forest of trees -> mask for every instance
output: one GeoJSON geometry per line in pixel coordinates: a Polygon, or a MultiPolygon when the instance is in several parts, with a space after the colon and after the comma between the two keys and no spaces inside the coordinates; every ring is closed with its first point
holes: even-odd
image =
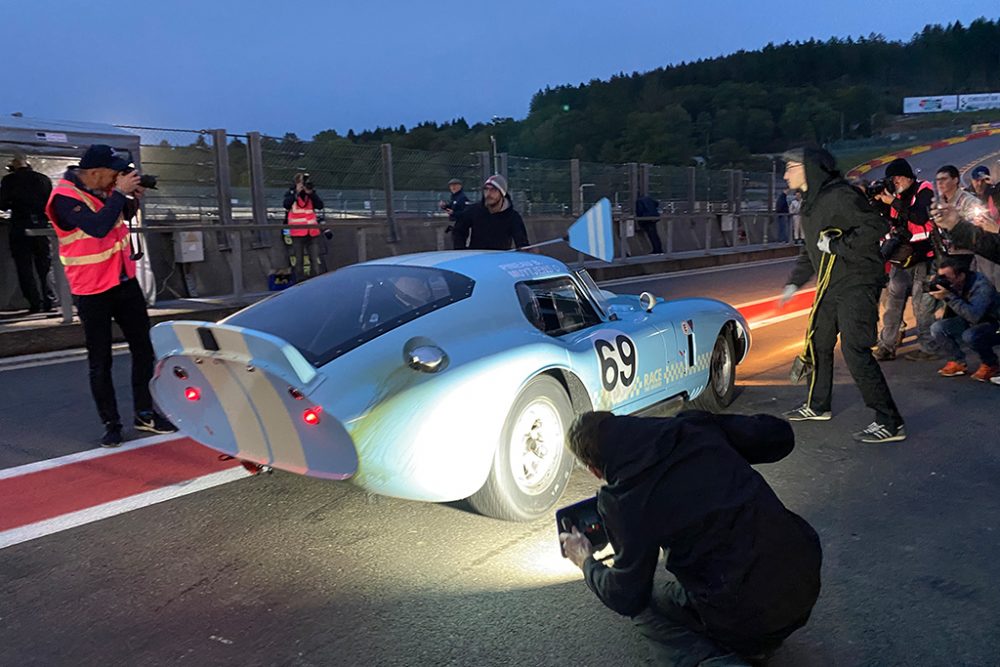
{"type": "Polygon", "coordinates": [[[657,69],[646,73],[619,74],[608,80],[547,88],[533,95],[528,116],[521,121],[508,118],[470,125],[462,118],[446,123],[426,122],[413,127],[379,128],[340,136],[334,129],[321,132],[313,139],[330,144],[366,144],[389,142],[401,148],[457,152],[489,149],[492,134],[502,152],[529,157],[607,162],[635,161],[679,165],[690,165],[695,157],[706,158],[710,167],[742,166],[753,153],[779,152],[792,144],[827,142],[876,135],[888,116],[900,114],[903,96],[1000,91],[1000,20],[977,19],[970,24],[929,25],[907,42],[887,41],[881,36],[786,43],[657,69]]]}

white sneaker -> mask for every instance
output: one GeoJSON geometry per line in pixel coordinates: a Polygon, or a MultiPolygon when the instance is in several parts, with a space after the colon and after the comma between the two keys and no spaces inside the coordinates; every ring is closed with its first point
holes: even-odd
{"type": "Polygon", "coordinates": [[[790,421],[805,421],[809,420],[820,421],[829,421],[832,417],[832,411],[816,412],[807,404],[803,404],[797,408],[783,413],[783,417],[790,421]]]}

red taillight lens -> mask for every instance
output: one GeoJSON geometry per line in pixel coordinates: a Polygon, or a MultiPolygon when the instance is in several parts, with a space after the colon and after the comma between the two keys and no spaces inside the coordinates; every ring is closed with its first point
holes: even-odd
{"type": "Polygon", "coordinates": [[[187,387],[184,392],[185,398],[190,401],[198,401],[200,398],[200,390],[195,387],[187,387]]]}
{"type": "Polygon", "coordinates": [[[320,421],[320,416],[321,408],[316,407],[305,410],[303,413],[303,419],[307,424],[312,425],[317,425],[320,421]]]}

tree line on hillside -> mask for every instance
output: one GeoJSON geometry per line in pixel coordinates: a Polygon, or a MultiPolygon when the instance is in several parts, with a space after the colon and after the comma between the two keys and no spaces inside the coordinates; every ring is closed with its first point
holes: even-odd
{"type": "Polygon", "coordinates": [[[463,119],[443,123],[425,122],[414,127],[378,128],[340,137],[331,129],[316,136],[358,143],[390,142],[395,146],[427,150],[469,151],[487,149],[493,134],[503,152],[530,157],[608,162],[636,161],[687,166],[698,155],[714,167],[742,166],[752,153],[778,152],[795,143],[823,144],[837,139],[871,137],[885,116],[900,114],[903,96],[1000,91],[1000,20],[977,19],[970,24],[929,25],[907,42],[889,41],[880,36],[786,43],[657,69],[646,73],[621,74],[602,81],[548,88],[535,94],[525,120],[500,119],[492,123],[470,125],[463,119]]]}
{"type": "MultiPolygon", "coordinates": [[[[825,144],[835,140],[871,137],[885,125],[888,116],[900,114],[903,96],[1000,91],[1000,21],[981,18],[969,24],[929,25],[907,42],[889,41],[877,33],[867,37],[786,43],[654,70],[544,89],[534,95],[525,120],[506,118],[471,125],[462,118],[442,123],[432,122],[338,134],[334,129],[322,131],[307,143],[292,133],[264,140],[265,162],[274,161],[269,174],[289,179],[296,169],[305,167],[334,176],[341,187],[379,187],[378,145],[388,141],[399,154],[409,149],[447,153],[450,157],[413,167],[411,178],[393,157],[397,181],[422,180],[428,169],[445,177],[459,164],[475,170],[469,154],[490,149],[492,136],[501,152],[527,157],[609,163],[644,162],[666,165],[704,164],[712,168],[743,167],[760,168],[751,155],[779,152],[794,144],[825,144]]],[[[248,180],[238,141],[230,150],[235,182],[248,180]]]]}

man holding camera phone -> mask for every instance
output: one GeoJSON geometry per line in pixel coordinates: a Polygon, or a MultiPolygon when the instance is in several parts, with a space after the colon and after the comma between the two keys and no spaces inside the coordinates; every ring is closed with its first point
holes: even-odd
{"type": "Polygon", "coordinates": [[[981,382],[989,381],[1000,373],[1000,361],[993,348],[1000,343],[998,328],[1000,321],[1000,296],[986,278],[977,272],[969,270],[966,262],[956,258],[947,258],[941,262],[936,275],[928,284],[929,294],[946,305],[944,316],[932,325],[931,332],[937,344],[948,355],[948,363],[937,372],[946,378],[965,375],[968,369],[962,347],[963,343],[980,357],[981,364],[971,377],[981,382]]]}
{"type": "MultiPolygon", "coordinates": [[[[304,261],[307,252],[310,260],[310,278],[323,272],[320,265],[317,238],[320,233],[318,211],[324,207],[324,203],[317,193],[308,173],[297,173],[294,178],[293,185],[285,195],[283,204],[286,211],[286,223],[289,227],[288,234],[291,239],[296,263],[295,270],[301,280],[305,280],[304,261]]],[[[333,237],[329,229],[323,232],[327,239],[333,237]]]]}
{"type": "Polygon", "coordinates": [[[117,448],[122,442],[122,429],[112,377],[112,321],[117,323],[128,343],[132,361],[132,390],[135,413],[134,426],[138,430],[159,434],[176,431],[175,427],[155,411],[148,385],[153,374],[155,358],[149,334],[150,324],[145,299],[137,279],[135,261],[141,254],[132,250],[127,220],[134,216],[143,192],[140,175],[108,145],[89,146],[77,167],[71,167],[51,192],[45,211],[58,237],[60,257],[83,328],[87,350],[91,391],[105,429],[100,445],[117,448]]]}
{"type": "Polygon", "coordinates": [[[586,583],[608,608],[632,618],[639,631],[649,639],[658,664],[688,665],[744,665],[775,650],[787,636],[807,622],[820,590],[821,549],[818,536],[805,520],[788,510],[750,464],[775,462],[787,456],[794,448],[794,434],[788,423],[774,416],[717,415],[689,410],[669,419],[616,416],[609,412],[587,412],[576,419],[567,433],[567,445],[579,461],[604,483],[597,494],[597,509],[614,552],[613,566],[595,560],[590,539],[577,529],[559,534],[565,556],[584,571],[586,583]],[[674,580],[653,582],[661,550],[674,580]]]}

